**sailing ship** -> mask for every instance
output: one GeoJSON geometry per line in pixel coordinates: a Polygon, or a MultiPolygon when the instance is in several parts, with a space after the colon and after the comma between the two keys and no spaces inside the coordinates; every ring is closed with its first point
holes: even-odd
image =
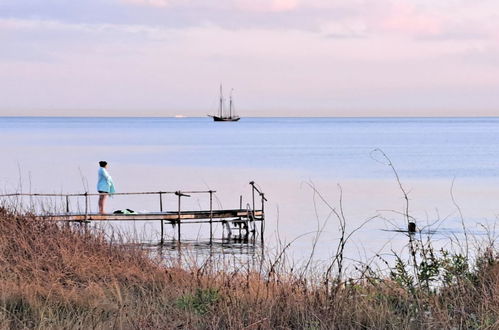
{"type": "Polygon", "coordinates": [[[234,104],[232,96],[232,90],[229,99],[229,105],[228,109],[227,109],[223,95],[223,92],[222,85],[220,85],[220,91],[219,106],[218,113],[215,115],[209,115],[209,117],[212,117],[214,121],[239,121],[240,117],[235,114],[235,111],[234,104]]]}

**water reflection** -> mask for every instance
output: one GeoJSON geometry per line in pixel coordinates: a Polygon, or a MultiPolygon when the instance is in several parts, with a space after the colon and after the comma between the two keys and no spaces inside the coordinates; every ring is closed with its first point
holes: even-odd
{"type": "Polygon", "coordinates": [[[216,254],[221,255],[225,254],[230,255],[254,255],[259,252],[264,246],[253,236],[252,238],[246,237],[233,237],[225,237],[220,239],[204,240],[184,240],[180,241],[174,240],[166,240],[163,244],[159,243],[153,245],[149,245],[149,247],[154,247],[161,250],[168,250],[172,251],[185,250],[190,250],[195,251],[199,254],[211,255],[216,254]]]}
{"type": "Polygon", "coordinates": [[[183,239],[179,241],[175,239],[168,239],[163,241],[138,243],[134,244],[146,249],[152,256],[158,258],[167,264],[172,265],[195,266],[197,267],[205,265],[211,261],[217,261],[219,265],[224,265],[225,270],[238,268],[243,265],[251,265],[253,268],[258,267],[260,262],[264,260],[264,244],[257,235],[237,235],[225,236],[221,238],[203,239],[183,239]]]}

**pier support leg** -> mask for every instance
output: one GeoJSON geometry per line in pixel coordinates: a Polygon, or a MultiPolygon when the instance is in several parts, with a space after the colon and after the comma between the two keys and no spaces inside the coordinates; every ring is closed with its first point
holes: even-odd
{"type": "Polygon", "coordinates": [[[178,219],[177,223],[178,227],[178,242],[180,246],[181,234],[181,197],[182,195],[179,191],[178,198],[178,219]]]}
{"type": "Polygon", "coordinates": [[[213,213],[213,201],[212,194],[213,196],[213,191],[210,190],[209,192],[210,196],[210,244],[212,243],[213,231],[212,231],[213,213]]]}
{"type": "Polygon", "coordinates": [[[261,228],[260,232],[261,242],[263,245],[264,239],[264,219],[262,219],[261,222],[261,228]]]}
{"type": "Polygon", "coordinates": [[[160,211],[162,214],[163,210],[163,203],[162,196],[162,192],[159,192],[159,197],[160,211]]]}
{"type": "Polygon", "coordinates": [[[86,222],[88,218],[89,204],[88,198],[88,194],[89,193],[85,192],[85,216],[84,218],[85,222],[86,222]]]}
{"type": "Polygon", "coordinates": [[[88,226],[89,220],[88,222],[89,206],[89,199],[88,192],[85,192],[84,197],[85,195],[85,209],[84,222],[84,226],[85,234],[88,230],[88,226]]]}
{"type": "Polygon", "coordinates": [[[264,238],[264,230],[265,224],[264,226],[265,216],[265,212],[264,208],[265,198],[263,193],[261,193],[261,208],[262,212],[261,219],[261,231],[260,236],[261,234],[261,240],[263,246],[264,238]]]}
{"type": "Polygon", "coordinates": [[[254,183],[253,181],[251,182],[250,183],[252,187],[252,210],[254,213],[255,207],[255,190],[254,183]]]}
{"type": "MultiPolygon", "coordinates": [[[[160,244],[163,245],[164,243],[164,222],[163,220],[159,220],[161,221],[161,239],[160,244]]],[[[162,194],[163,193],[159,192],[159,196],[160,210],[161,214],[163,211],[163,207],[162,194]]]]}
{"type": "Polygon", "coordinates": [[[160,220],[161,224],[161,237],[160,244],[163,245],[164,243],[164,221],[162,220],[160,220]]]}

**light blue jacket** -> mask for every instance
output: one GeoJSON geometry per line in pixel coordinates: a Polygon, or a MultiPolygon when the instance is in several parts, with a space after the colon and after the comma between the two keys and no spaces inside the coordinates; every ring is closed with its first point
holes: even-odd
{"type": "Polygon", "coordinates": [[[111,194],[115,192],[115,189],[113,181],[111,177],[104,167],[100,167],[98,171],[98,175],[97,190],[106,192],[111,193],[111,194]]]}

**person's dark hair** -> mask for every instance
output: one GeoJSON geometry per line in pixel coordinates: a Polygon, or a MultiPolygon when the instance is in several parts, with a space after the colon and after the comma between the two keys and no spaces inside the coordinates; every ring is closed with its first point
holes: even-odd
{"type": "Polygon", "coordinates": [[[105,167],[107,164],[107,162],[105,161],[99,161],[100,168],[101,167],[105,167]]]}

